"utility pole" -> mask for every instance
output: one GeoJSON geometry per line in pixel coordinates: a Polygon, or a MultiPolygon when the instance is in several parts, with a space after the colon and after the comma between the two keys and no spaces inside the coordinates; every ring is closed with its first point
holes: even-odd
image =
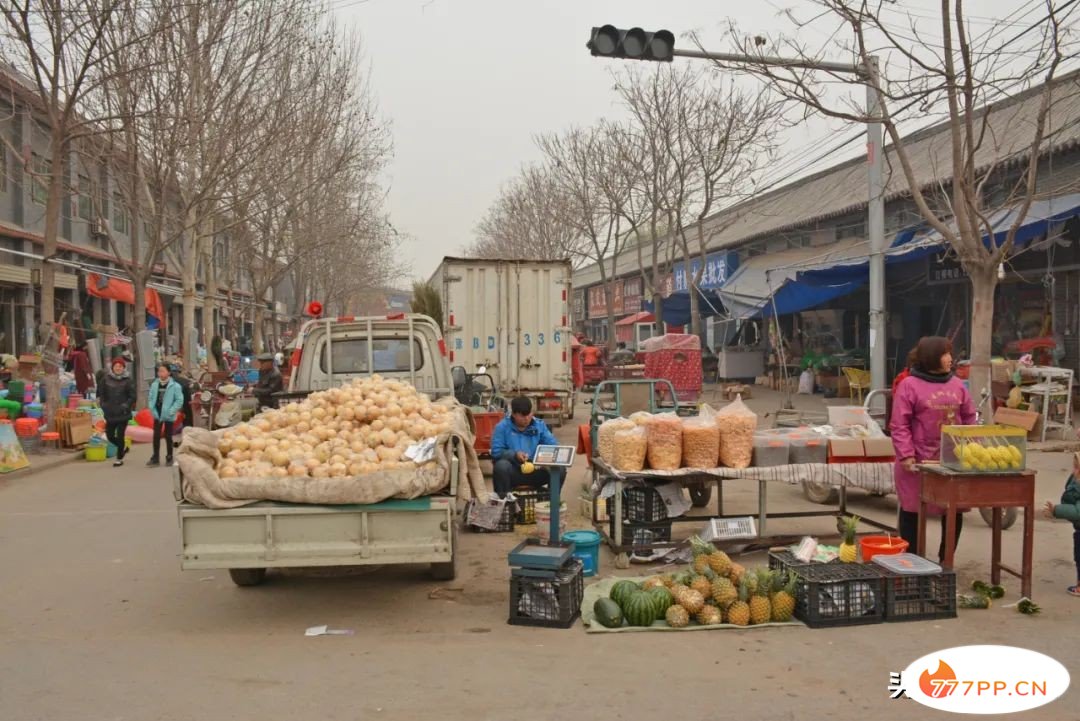
{"type": "MultiPolygon", "coordinates": [[[[647,33],[638,28],[622,30],[606,25],[593,28],[588,46],[594,56],[667,62],[676,57],[746,65],[760,65],[817,70],[854,75],[865,82],[867,115],[871,118],[880,118],[881,109],[876,89],[878,81],[878,60],[872,55],[866,65],[730,53],[717,53],[700,50],[687,50],[674,47],[673,34],[665,30],[647,33]]],[[[872,389],[886,389],[886,314],[884,196],[884,168],[883,123],[869,121],[867,128],[868,200],[867,228],[869,245],[869,267],[870,323],[869,336],[872,389]]]]}

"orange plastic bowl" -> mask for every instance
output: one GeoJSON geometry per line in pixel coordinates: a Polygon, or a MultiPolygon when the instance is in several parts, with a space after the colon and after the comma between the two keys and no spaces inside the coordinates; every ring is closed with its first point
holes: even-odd
{"type": "Polygon", "coordinates": [[[906,552],[909,545],[907,541],[897,537],[881,536],[865,536],[860,539],[860,544],[863,563],[868,563],[876,555],[894,555],[906,552]]]}

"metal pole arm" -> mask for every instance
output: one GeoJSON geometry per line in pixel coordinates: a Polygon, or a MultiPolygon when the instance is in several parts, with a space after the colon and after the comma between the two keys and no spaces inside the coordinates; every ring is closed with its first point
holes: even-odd
{"type": "Polygon", "coordinates": [[[866,76],[867,72],[861,64],[855,64],[769,56],[756,56],[744,54],[711,52],[707,51],[675,49],[672,56],[727,62],[764,65],[815,70],[822,70],[866,76]]]}

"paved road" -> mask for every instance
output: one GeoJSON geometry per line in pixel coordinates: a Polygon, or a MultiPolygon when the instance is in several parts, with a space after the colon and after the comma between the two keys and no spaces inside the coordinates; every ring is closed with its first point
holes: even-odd
{"type": "MultiPolygon", "coordinates": [[[[963,613],[959,620],[822,630],[794,628],[679,634],[585,635],[580,626],[564,631],[507,627],[505,552],[517,539],[503,535],[463,535],[460,576],[447,600],[428,598],[435,585],[423,569],[400,568],[279,575],[259,589],[234,588],[224,571],[182,573],[177,566],[177,531],[168,470],[142,468],[147,452],[140,448],[127,468],[78,463],[33,476],[0,481],[0,718],[13,720],[294,719],[551,719],[555,718],[804,719],[811,704],[815,719],[923,719],[922,706],[886,698],[887,673],[934,649],[977,642],[1024,645],[1053,655],[1071,669],[1080,668],[1080,601],[1062,594],[1072,575],[1070,526],[1038,521],[1036,593],[1046,612],[1030,619],[1003,608],[963,613]],[[352,637],[304,638],[304,628],[321,623],[356,631],[352,637]]],[[[962,584],[984,574],[989,547],[988,529],[972,516],[959,553],[962,584]]],[[[1074,685],[1065,699],[1024,719],[1075,719],[1080,693],[1074,685]]],[[[1058,487],[1068,456],[1038,458],[1048,495],[1058,487]]],[[[792,505],[801,503],[796,488],[783,488],[772,496],[792,505]]],[[[731,503],[755,507],[748,489],[730,494],[731,503]]],[[[887,514],[891,502],[868,498],[861,503],[887,514]]],[[[577,469],[570,485],[580,484],[584,473],[577,469]]]]}

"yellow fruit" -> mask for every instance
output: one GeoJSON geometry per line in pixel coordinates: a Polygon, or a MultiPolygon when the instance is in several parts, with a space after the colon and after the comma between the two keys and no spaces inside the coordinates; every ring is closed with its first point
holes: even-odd
{"type": "Polygon", "coordinates": [[[688,625],[690,617],[686,609],[681,606],[676,604],[669,607],[665,613],[665,617],[668,625],[674,628],[682,628],[688,625]]]}
{"type": "Polygon", "coordinates": [[[719,625],[722,621],[722,617],[720,609],[715,606],[709,605],[705,605],[702,609],[696,616],[696,621],[701,625],[719,625]]]}
{"type": "Polygon", "coordinates": [[[531,462],[527,461],[521,464],[521,469],[522,473],[526,475],[532,474],[535,470],[535,465],[531,462]]]}
{"type": "Polygon", "coordinates": [[[690,614],[694,615],[701,611],[704,605],[704,598],[702,594],[695,590],[691,589],[683,593],[679,602],[690,614]]]}
{"type": "Polygon", "coordinates": [[[727,619],[728,623],[738,626],[745,626],[749,625],[750,619],[750,610],[748,604],[744,601],[739,600],[733,603],[729,608],[727,612],[727,619]]]}

